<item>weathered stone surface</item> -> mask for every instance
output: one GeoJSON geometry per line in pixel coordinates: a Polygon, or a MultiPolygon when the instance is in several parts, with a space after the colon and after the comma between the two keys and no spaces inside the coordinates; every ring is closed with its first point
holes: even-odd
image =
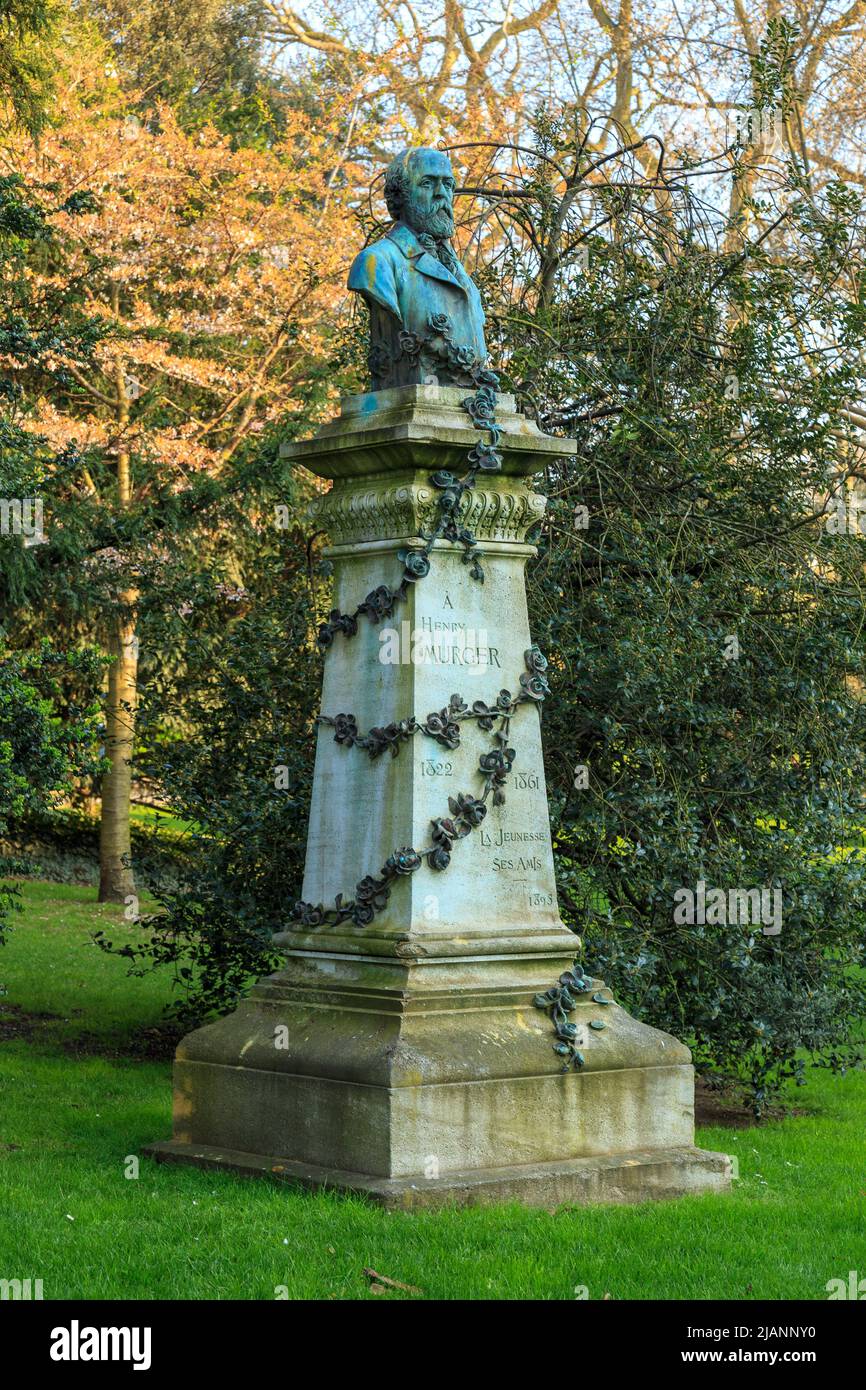
{"type": "MultiPolygon", "coordinates": [[[[482,825],[453,846],[450,866],[439,874],[427,864],[394,884],[386,909],[368,925],[308,926],[293,922],[277,939],[286,953],[286,967],[258,984],[236,1013],[186,1037],[177,1050],[174,1143],[154,1149],[161,1156],[264,1172],[277,1165],[300,1181],[363,1190],[387,1202],[631,1200],[728,1185],[724,1158],[693,1149],[693,1075],[688,1048],[622,1011],[596,980],[573,1014],[585,1068],[563,1075],[550,1019],[532,1001],[570,967],[580,942],[561,922],[557,904],[537,705],[528,702],[514,711],[509,740],[516,752],[503,807],[490,808],[482,825]]],[[[492,703],[502,686],[516,692],[530,638],[523,578],[528,532],[544,505],[523,480],[571,445],[540,435],[504,400],[503,473],[482,476],[470,506],[483,555],[485,584],[472,580],[458,545],[436,542],[429,574],[382,625],[361,618],[354,638],[338,633],[325,663],[322,713],[354,715],[360,730],[444,708],[452,693],[492,703]],[[383,627],[391,629],[404,660],[384,661],[383,627]],[[412,632],[433,645],[413,661],[412,632]]],[[[336,608],[350,613],[371,588],[400,580],[399,549],[418,543],[435,505],[429,470],[459,466],[477,437],[460,410],[461,390],[416,386],[385,392],[344,402],[343,415],[314,440],[285,447],[285,453],[337,482],[318,504],[318,520],[332,532],[336,608]]],[[[491,735],[466,721],[456,750],[416,733],[393,758],[336,743],[333,728],[320,725],[302,898],[328,907],[403,845],[429,846],[431,818],[448,814],[448,796],[479,792],[478,755],[491,747],[491,735]]]]}
{"type": "Polygon", "coordinates": [[[386,1178],[412,1175],[432,1165],[442,1174],[472,1167],[506,1167],[643,1148],[690,1145],[693,1140],[693,1075],[688,1050],[673,1038],[641,1024],[614,1004],[603,1010],[608,1027],[588,1044],[588,1023],[601,1009],[589,999],[572,1015],[584,1036],[585,1070],[561,1075],[548,1019],[531,1005],[532,994],[568,956],[553,959],[548,951],[526,959],[396,963],[391,971],[361,958],[346,962],[308,953],[262,984],[232,1016],[183,1039],[176,1060],[174,1133],[181,1142],[252,1150],[386,1178]]]}
{"type": "MultiPolygon", "coordinates": [[[[474,582],[454,545],[434,546],[431,576],[411,588],[407,599],[379,629],[361,618],[359,634],[350,641],[338,636],[325,664],[321,711],[329,715],[352,712],[361,731],[415,715],[419,721],[446,708],[455,692],[470,706],[478,698],[493,706],[502,688],[518,693],[530,641],[522,571],[529,546],[495,543],[484,546],[485,584],[474,582]]],[[[539,710],[530,702],[515,711],[511,731],[516,757],[503,808],[492,811],[477,832],[455,844],[447,871],[438,873],[426,865],[395,885],[387,915],[358,932],[365,940],[383,931],[392,934],[468,940],[477,935],[497,936],[511,928],[533,933],[559,924],[542,760],[539,710]]],[[[331,904],[339,891],[347,898],[364,874],[378,873],[388,856],[401,845],[429,845],[432,819],[449,815],[449,796],[480,792],[479,756],[492,747],[491,736],[465,720],[458,749],[450,749],[420,733],[403,745],[395,758],[387,754],[372,759],[363,751],[339,745],[330,727],[320,727],[303,893],[306,902],[331,904]]],[[[338,565],[334,605],[347,612],[385,576],[396,583],[401,571],[395,547],[329,552],[338,565]]]]}
{"type": "Polygon", "coordinates": [[[264,1177],[309,1188],[361,1195],[389,1209],[414,1210],[461,1206],[479,1206],[515,1201],[527,1206],[550,1208],[566,1205],[626,1204],[726,1191],[731,1181],[731,1164],[727,1156],[691,1147],[636,1151],[617,1155],[528,1165],[512,1169],[475,1169],[438,1178],[373,1179],[366,1175],[291,1162],[274,1155],[269,1156],[169,1142],[152,1145],[148,1151],[159,1161],[189,1163],[202,1168],[227,1170],[242,1176],[264,1177]]]}
{"type": "MultiPolygon", "coordinates": [[[[411,474],[419,469],[455,468],[465,472],[466,456],[479,437],[461,404],[472,393],[465,388],[427,384],[406,386],[344,398],[340,415],[324,425],[312,439],[282,445],[281,454],[320,476],[340,480],[351,477],[366,477],[372,490],[395,484],[394,474],[411,474]]],[[[500,479],[536,473],[555,458],[573,455],[573,441],[544,435],[530,419],[516,413],[514,397],[503,393],[497,397],[496,420],[503,430],[502,451],[504,460],[501,474],[485,474],[480,481],[481,488],[500,488],[500,479]]],[[[374,532],[358,539],[379,539],[382,533],[374,532]]],[[[507,480],[500,489],[508,491],[507,480]]]]}

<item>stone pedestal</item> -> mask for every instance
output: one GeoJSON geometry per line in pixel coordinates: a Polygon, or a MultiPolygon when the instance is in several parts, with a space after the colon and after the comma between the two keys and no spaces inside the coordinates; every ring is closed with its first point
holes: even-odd
{"type": "MultiPolygon", "coordinates": [[[[159,1157],[366,1193],[376,1200],[401,1206],[516,1199],[529,1203],[629,1201],[728,1187],[728,1161],[693,1147],[693,1072],[688,1051],[677,1039],[637,1022],[614,1002],[600,980],[571,1013],[585,1065],[563,1074],[551,1021],[532,1001],[570,968],[580,943],[559,918],[542,759],[539,706],[528,699],[513,712],[508,741],[516,751],[502,806],[491,807],[480,827],[454,844],[447,870],[423,867],[395,881],[386,908],[367,925],[293,925],[279,936],[286,967],[260,983],[235,1013],[186,1037],[177,1050],[173,1140],[150,1148],[159,1157]]],[[[360,616],[357,636],[336,635],[325,662],[321,713],[353,715],[359,731],[446,709],[453,694],[492,705],[502,688],[518,693],[530,639],[523,572],[532,547],[525,538],[545,506],[524,480],[570,449],[568,441],[545,437],[500,396],[502,472],[481,474],[460,515],[483,551],[484,584],[472,578],[460,545],[438,540],[430,553],[431,571],[380,624],[360,616]]],[[[309,442],[284,446],[284,453],[335,484],[316,506],[333,544],[334,607],[347,614],[378,584],[399,585],[403,566],[397,555],[433,529],[438,495],[431,471],[466,472],[466,455],[478,438],[460,404],[465,390],[412,385],[346,400],[341,415],[309,442]]],[[[466,720],[454,750],[419,732],[373,760],[320,725],[302,898],[329,907],[402,847],[430,845],[432,820],[449,815],[449,798],[480,793],[479,755],[491,748],[491,734],[466,720]]]]}

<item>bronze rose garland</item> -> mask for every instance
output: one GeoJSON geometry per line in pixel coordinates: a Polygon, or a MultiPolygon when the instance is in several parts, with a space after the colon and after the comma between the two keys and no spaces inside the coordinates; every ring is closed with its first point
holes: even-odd
{"type": "MultiPolygon", "coordinates": [[[[431,819],[431,845],[420,851],[408,845],[390,855],[377,876],[367,875],[356,884],[354,898],[345,902],[341,892],[330,909],[301,901],[294,905],[293,916],[305,928],[337,926],[349,920],[356,927],[367,927],[389,902],[392,887],[399,878],[413,874],[425,863],[440,873],[448,868],[454,843],[470,834],[486,818],[488,798],[494,806],[505,804],[505,784],[514,764],[515,750],[508,746],[509,723],[520,703],[541,703],[550,691],[545,675],[549,663],[535,644],[524,653],[527,671],[520,676],[521,693],[515,697],[507,689],[501,690],[493,707],[479,700],[470,709],[459,695],[453,695],[446,709],[429,714],[423,726],[413,716],[360,735],[354,715],[319,716],[319,722],[335,729],[334,740],[343,746],[361,748],[373,759],[387,750],[397,757],[402,742],[421,732],[452,749],[460,745],[460,722],[476,719],[479,728],[491,730],[497,718],[500,726],[494,733],[495,747],[480,757],[478,772],[485,778],[483,793],[477,798],[463,792],[448,800],[449,816],[431,819]]],[[[561,975],[557,983],[532,1001],[550,1017],[556,1039],[552,1050],[564,1060],[561,1071],[582,1070],[586,1061],[578,1045],[578,1028],[567,1017],[576,1008],[577,996],[591,992],[592,980],[575,960],[572,970],[561,975]]],[[[596,992],[592,1000],[602,1006],[612,1001],[596,992]]],[[[602,1020],[590,1020],[590,1028],[600,1030],[606,1026],[602,1020]]]]}
{"type": "MultiPolygon", "coordinates": [[[[356,884],[353,899],[344,901],[342,892],[336,897],[333,909],[300,901],[294,905],[293,917],[306,928],[331,927],[350,921],[356,926],[366,926],[386,907],[395,880],[417,871],[424,862],[440,873],[449,867],[453,845],[480,825],[486,816],[488,799],[494,807],[505,803],[505,785],[515,759],[515,750],[508,746],[510,721],[516,709],[525,702],[539,705],[550,692],[545,675],[548,663],[537,645],[525,651],[526,672],[520,676],[521,693],[513,698],[508,690],[500,692],[500,704],[492,708],[484,706],[485,713],[470,712],[457,695],[464,717],[477,718],[480,726],[490,730],[497,719],[500,725],[493,733],[493,748],[480,756],[478,772],[484,777],[483,792],[478,798],[463,792],[448,800],[449,816],[432,819],[431,844],[420,851],[406,846],[391,854],[377,876],[367,875],[356,884]]],[[[352,716],[341,715],[332,719],[322,715],[321,721],[335,728],[335,741],[348,746],[357,745],[375,757],[389,745],[394,756],[399,750],[399,733],[382,739],[383,730],[373,730],[366,740],[351,732],[358,727],[352,716]],[[376,734],[373,752],[368,742],[376,734]]],[[[459,745],[459,723],[452,715],[457,712],[453,702],[446,711],[428,717],[427,722],[442,719],[442,728],[431,736],[456,740],[448,746],[459,745]]],[[[416,731],[431,732],[413,721],[416,731]]]]}
{"type": "MultiPolygon", "coordinates": [[[[470,708],[459,694],[453,694],[446,708],[429,713],[423,725],[414,716],[379,727],[372,727],[366,736],[359,732],[355,715],[343,713],[333,716],[319,715],[317,722],[335,728],[334,741],[342,745],[362,749],[373,760],[386,751],[397,757],[401,745],[420,732],[452,751],[460,746],[460,722],[476,721],[478,728],[492,730],[495,719],[513,715],[518,705],[528,699],[537,701],[541,698],[533,681],[533,667],[528,666],[529,673],[520,676],[522,691],[515,698],[508,689],[501,690],[492,706],[481,700],[476,700],[470,708]]],[[[526,652],[527,663],[531,655],[526,652]]]]}
{"type": "MultiPolygon", "coordinates": [[[[578,1046],[578,1027],[569,1021],[568,1014],[575,1010],[577,1002],[576,996],[589,993],[593,985],[592,979],[584,973],[582,966],[575,961],[571,970],[563,973],[556,984],[543,993],[535,994],[533,1002],[536,1007],[545,1011],[552,1021],[557,1041],[553,1048],[554,1052],[565,1059],[561,1071],[566,1072],[572,1067],[576,1070],[582,1069],[586,1062],[578,1046]]],[[[593,1001],[601,1006],[611,1005],[613,1001],[598,992],[593,995],[593,1001]]],[[[598,1032],[606,1027],[604,1020],[594,1019],[589,1022],[590,1029],[598,1032]]]]}

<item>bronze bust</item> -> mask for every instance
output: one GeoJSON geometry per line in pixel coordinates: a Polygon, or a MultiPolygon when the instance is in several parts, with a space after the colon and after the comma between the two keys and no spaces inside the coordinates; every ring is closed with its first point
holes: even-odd
{"type": "Polygon", "coordinates": [[[415,148],[399,153],[386,170],[384,193],[393,224],[385,236],[359,253],[352,264],[347,287],[363,296],[370,310],[370,345],[369,362],[373,389],[428,382],[466,386],[478,383],[478,373],[486,369],[488,357],[484,337],[484,314],[478,289],[457,258],[450,242],[454,232],[453,199],[455,183],[448,155],[431,148],[415,148]]]}

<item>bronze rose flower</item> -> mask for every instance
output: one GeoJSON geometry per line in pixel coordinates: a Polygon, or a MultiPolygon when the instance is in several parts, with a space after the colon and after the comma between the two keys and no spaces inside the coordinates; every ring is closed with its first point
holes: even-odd
{"type": "Polygon", "coordinates": [[[404,565],[404,574],[406,579],[411,582],[424,578],[430,572],[430,562],[428,556],[423,551],[401,550],[396,558],[404,565]]]}
{"type": "Polygon", "coordinates": [[[421,857],[412,847],[403,847],[390,856],[385,866],[386,870],[390,870],[399,875],[408,875],[414,872],[420,867],[422,862],[421,857]]]}

